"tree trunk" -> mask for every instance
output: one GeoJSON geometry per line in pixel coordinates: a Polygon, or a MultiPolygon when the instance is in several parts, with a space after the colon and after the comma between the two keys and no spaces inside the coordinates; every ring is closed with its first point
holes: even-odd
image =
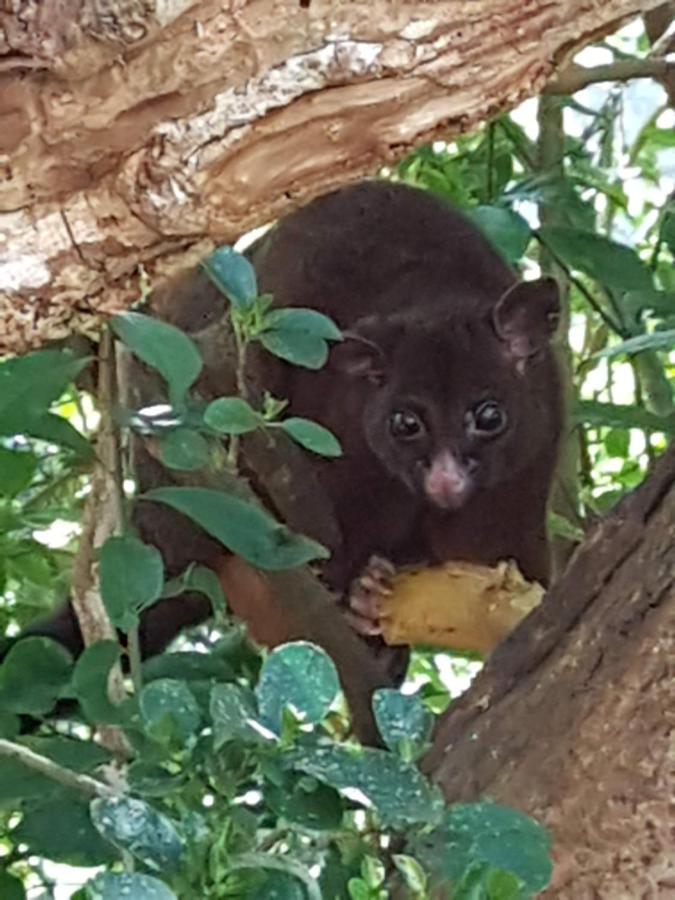
{"type": "Polygon", "coordinates": [[[453,704],[439,726],[425,765],[451,802],[486,796],[528,812],[552,829],[556,867],[549,897],[630,900],[675,897],[675,862],[672,829],[673,748],[672,739],[673,663],[675,656],[675,445],[664,455],[647,481],[590,534],[544,602],[494,653],[468,693],[453,704]]]}
{"type": "Polygon", "coordinates": [[[96,315],[109,314],[138,298],[140,266],[155,282],[199,259],[216,241],[223,242],[286,211],[291,205],[392,162],[423,142],[464,132],[542,89],[571,51],[615,27],[626,17],[658,6],[661,0],[441,0],[435,2],[362,0],[352,2],[280,0],[176,0],[112,3],[107,0],[14,0],[0,12],[0,257],[0,352],[19,351],[73,331],[96,328],[96,315]]]}

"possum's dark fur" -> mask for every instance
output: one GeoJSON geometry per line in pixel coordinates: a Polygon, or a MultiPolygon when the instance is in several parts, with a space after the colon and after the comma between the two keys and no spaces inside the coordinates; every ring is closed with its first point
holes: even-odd
{"type": "MultiPolygon", "coordinates": [[[[342,529],[342,541],[324,570],[330,585],[343,593],[373,553],[381,554],[397,565],[458,559],[487,564],[513,557],[526,576],[547,583],[549,572],[546,511],[562,420],[559,380],[550,344],[558,309],[557,289],[550,280],[522,283],[468,220],[428,192],[373,180],[351,186],[317,200],[280,221],[251,251],[261,291],[273,293],[276,305],[313,307],[331,316],[346,333],[344,342],[334,345],[327,366],[316,374],[267,357],[264,380],[275,395],[290,400],[290,413],[319,421],[333,431],[343,444],[343,458],[313,461],[342,529]]],[[[156,605],[141,625],[144,654],[158,653],[182,627],[209,615],[203,597],[188,602],[173,600],[156,605]]],[[[171,575],[188,563],[189,543],[174,536],[166,509],[159,524],[141,503],[138,521],[142,535],[160,546],[171,575]]],[[[80,635],[68,608],[30,632],[51,635],[77,651],[80,635]]],[[[201,274],[195,274],[195,315],[209,317],[209,303],[223,303],[201,274]]],[[[200,560],[222,551],[203,535],[197,542],[200,560]]],[[[152,485],[162,480],[155,463],[149,463],[152,485]]]]}

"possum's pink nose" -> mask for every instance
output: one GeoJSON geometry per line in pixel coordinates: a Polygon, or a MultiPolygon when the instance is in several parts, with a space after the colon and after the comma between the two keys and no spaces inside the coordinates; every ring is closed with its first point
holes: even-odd
{"type": "Polygon", "coordinates": [[[461,506],[468,493],[471,486],[471,477],[466,465],[459,462],[453,454],[444,450],[433,459],[431,465],[424,478],[424,485],[427,496],[435,504],[445,509],[452,509],[461,506]]]}

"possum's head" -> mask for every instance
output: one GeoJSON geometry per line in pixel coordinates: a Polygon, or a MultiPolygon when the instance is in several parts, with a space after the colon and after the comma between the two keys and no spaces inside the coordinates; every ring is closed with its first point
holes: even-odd
{"type": "Polygon", "coordinates": [[[428,322],[403,313],[381,320],[374,317],[362,320],[336,351],[332,363],[352,377],[363,379],[363,428],[368,446],[389,473],[404,482],[411,491],[439,509],[460,509],[476,491],[491,488],[520,474],[557,441],[558,385],[549,345],[559,314],[558,289],[551,279],[516,284],[483,315],[449,316],[428,322]]]}

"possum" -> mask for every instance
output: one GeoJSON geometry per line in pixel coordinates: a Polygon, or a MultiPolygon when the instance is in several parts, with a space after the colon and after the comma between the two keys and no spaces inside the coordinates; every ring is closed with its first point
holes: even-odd
{"type": "MultiPolygon", "coordinates": [[[[290,414],[313,419],[336,433],[344,452],[337,461],[314,458],[311,462],[335,513],[341,534],[323,571],[325,582],[356,611],[355,626],[364,634],[378,634],[371,612],[364,615],[359,580],[374,555],[385,558],[394,567],[458,560],[491,565],[502,559],[515,559],[525,577],[548,583],[550,563],[546,525],[547,507],[563,420],[560,381],[551,342],[559,315],[558,288],[550,278],[522,282],[467,217],[441,199],[419,189],[383,181],[365,181],[321,197],[279,221],[250,251],[260,291],[273,294],[275,305],[311,307],[331,317],[343,331],[345,340],[332,346],[327,366],[314,373],[266,355],[259,360],[265,386],[288,401],[290,414]]],[[[192,559],[211,565],[225,552],[192,524],[153,504],[139,504],[136,520],[141,536],[160,547],[170,576],[192,559]]],[[[143,655],[159,653],[182,628],[208,617],[210,607],[201,596],[164,600],[147,612],[140,627],[143,655]]],[[[29,633],[53,636],[77,653],[81,645],[79,630],[69,606],[50,620],[29,627],[29,633]]],[[[194,273],[194,316],[209,316],[210,307],[223,301],[202,274],[194,273]]],[[[162,482],[158,465],[146,460],[150,478],[140,479],[143,490],[162,482]]],[[[254,617],[244,592],[232,606],[249,623],[254,617]]]]}

